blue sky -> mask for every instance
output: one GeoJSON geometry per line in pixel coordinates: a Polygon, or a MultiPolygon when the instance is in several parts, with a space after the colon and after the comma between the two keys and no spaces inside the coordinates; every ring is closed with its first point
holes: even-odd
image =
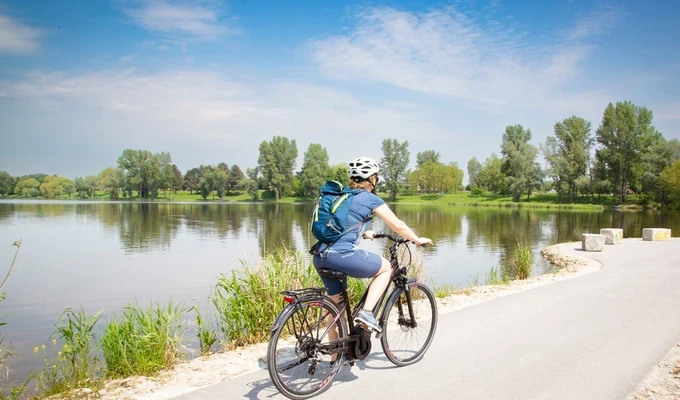
{"type": "Polygon", "coordinates": [[[0,168],[14,175],[43,172],[71,177],[95,174],[112,165],[125,148],[167,151],[182,171],[203,164],[236,163],[243,169],[256,166],[259,143],[278,135],[297,140],[300,166],[309,143],[322,143],[334,165],[363,154],[380,159],[382,139],[409,140],[413,165],[417,151],[437,150],[444,162],[456,161],[463,169],[472,156],[482,161],[492,153],[499,153],[502,134],[506,125],[521,124],[532,131],[535,146],[545,141],[555,123],[574,114],[590,120],[595,132],[607,103],[628,100],[654,111],[654,124],[668,139],[680,137],[680,1],[456,1],[452,2],[244,1],[120,0],[53,2],[0,0],[0,168]]]}

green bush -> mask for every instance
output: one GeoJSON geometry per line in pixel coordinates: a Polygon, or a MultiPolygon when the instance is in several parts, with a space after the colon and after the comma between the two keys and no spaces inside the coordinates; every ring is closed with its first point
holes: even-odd
{"type": "Polygon", "coordinates": [[[183,318],[189,310],[183,303],[175,304],[171,301],[164,305],[152,303],[147,309],[142,309],[137,305],[130,305],[124,308],[121,315],[108,322],[101,339],[102,350],[106,364],[106,376],[113,378],[137,375],[151,375],[159,371],[173,366],[181,356],[181,345],[182,339],[187,330],[183,318]]]}

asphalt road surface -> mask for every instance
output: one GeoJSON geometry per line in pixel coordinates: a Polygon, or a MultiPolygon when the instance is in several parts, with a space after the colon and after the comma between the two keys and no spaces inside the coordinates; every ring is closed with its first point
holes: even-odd
{"type": "MultiPolygon", "coordinates": [[[[590,257],[602,263],[600,271],[500,298],[440,316],[438,328],[433,344],[421,362],[407,367],[394,367],[383,355],[378,341],[374,340],[373,353],[364,361],[343,369],[329,389],[317,399],[397,399],[404,398],[474,400],[511,399],[580,400],[623,400],[680,339],[680,239],[662,242],[624,241],[623,245],[607,246],[602,253],[584,253],[570,247],[569,251],[590,257]]],[[[271,383],[266,370],[260,370],[175,398],[184,400],[231,399],[283,399],[271,383]]]]}

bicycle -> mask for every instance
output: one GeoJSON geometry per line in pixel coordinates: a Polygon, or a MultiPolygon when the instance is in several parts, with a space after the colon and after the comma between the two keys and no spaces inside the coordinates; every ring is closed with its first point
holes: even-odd
{"type": "MultiPolygon", "coordinates": [[[[340,280],[343,288],[340,306],[325,296],[326,288],[308,288],[281,292],[284,302],[288,303],[281,312],[270,329],[271,333],[267,353],[267,366],[271,380],[279,391],[288,398],[298,400],[310,398],[327,390],[342,366],[354,364],[354,360],[364,360],[370,353],[372,332],[353,322],[354,317],[364,304],[368,290],[367,288],[357,306],[352,309],[345,284],[346,274],[330,269],[318,269],[320,275],[340,280]],[[330,339],[334,335],[332,329],[337,333],[337,339],[330,339]],[[348,318],[342,318],[343,310],[348,318]]],[[[378,319],[383,332],[377,334],[386,357],[397,366],[410,365],[420,360],[432,342],[438,321],[437,306],[433,292],[426,285],[406,276],[410,262],[409,240],[388,234],[378,232],[373,238],[387,238],[395,242],[390,246],[391,280],[394,287],[388,297],[389,286],[385,289],[373,311],[376,316],[386,298],[385,306],[378,319]],[[408,252],[409,263],[400,262],[399,250],[408,252]],[[424,338],[424,342],[411,347],[408,339],[419,340],[424,338]],[[405,335],[404,339],[398,340],[399,334],[405,335]]]]}

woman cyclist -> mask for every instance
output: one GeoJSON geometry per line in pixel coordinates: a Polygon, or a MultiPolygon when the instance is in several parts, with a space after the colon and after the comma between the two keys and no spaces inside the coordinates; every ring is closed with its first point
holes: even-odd
{"type": "MultiPolygon", "coordinates": [[[[358,247],[360,237],[373,240],[374,231],[365,231],[365,225],[361,223],[362,226],[345,234],[330,246],[322,244],[313,258],[313,263],[316,269],[323,268],[328,268],[342,272],[351,277],[360,278],[373,278],[363,309],[357,314],[354,321],[378,332],[382,330],[372,312],[381,295],[389,284],[391,273],[390,261],[377,254],[366,251],[358,247]]],[[[373,159],[366,157],[359,157],[349,163],[350,188],[363,190],[354,195],[345,226],[353,226],[366,220],[373,213],[377,214],[387,226],[400,236],[410,240],[418,246],[432,243],[431,239],[417,236],[407,225],[396,216],[380,197],[375,194],[375,188],[379,181],[378,174],[380,170],[379,164],[373,159]]],[[[321,277],[328,291],[328,295],[336,304],[341,301],[340,296],[342,289],[340,282],[332,278],[321,277]]]]}

